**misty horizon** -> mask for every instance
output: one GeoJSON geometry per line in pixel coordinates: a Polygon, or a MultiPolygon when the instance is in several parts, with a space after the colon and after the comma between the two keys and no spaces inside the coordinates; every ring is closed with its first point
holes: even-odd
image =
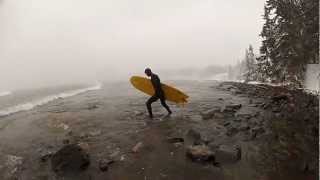
{"type": "Polygon", "coordinates": [[[213,65],[222,67],[230,64],[234,64],[243,57],[245,50],[249,44],[252,44],[257,54],[260,47],[260,34],[263,22],[262,18],[264,1],[230,1],[226,2],[216,1],[147,1],[93,1],[95,2],[66,0],[51,1],[47,0],[32,0],[27,2],[22,0],[1,0],[0,5],[1,38],[0,49],[1,84],[0,90],[9,90],[18,88],[48,86],[59,84],[116,80],[127,80],[130,75],[143,73],[145,67],[150,67],[156,72],[166,70],[174,71],[189,68],[201,69],[213,65]]]}

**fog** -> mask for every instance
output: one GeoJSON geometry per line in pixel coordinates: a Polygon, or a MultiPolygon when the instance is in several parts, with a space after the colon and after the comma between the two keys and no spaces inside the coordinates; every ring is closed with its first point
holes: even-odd
{"type": "Polygon", "coordinates": [[[250,44],[257,50],[260,45],[259,35],[263,23],[262,19],[264,0],[230,0],[226,1],[216,0],[98,0],[91,1],[85,0],[0,0],[0,90],[10,90],[14,89],[47,86],[69,83],[90,82],[112,80],[126,80],[131,74],[143,74],[144,67],[150,67],[156,71],[167,69],[172,70],[193,67],[200,68],[212,65],[222,65],[233,64],[243,56],[245,48],[250,44]]]}

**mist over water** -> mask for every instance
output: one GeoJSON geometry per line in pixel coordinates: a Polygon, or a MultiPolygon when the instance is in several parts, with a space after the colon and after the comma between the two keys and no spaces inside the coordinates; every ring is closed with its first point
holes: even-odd
{"type": "Polygon", "coordinates": [[[225,2],[216,0],[211,1],[201,0],[166,0],[162,1],[154,0],[149,1],[141,0],[136,1],[122,0],[95,1],[73,0],[0,0],[0,76],[1,80],[0,91],[6,91],[15,89],[41,87],[77,83],[85,83],[99,81],[107,81],[128,80],[130,75],[136,74],[141,75],[145,67],[150,67],[158,72],[168,69],[172,71],[188,68],[204,68],[211,65],[222,65],[233,64],[243,55],[245,48],[250,42],[257,50],[260,44],[259,34],[261,29],[264,0],[244,1],[229,1],[225,2]]]}

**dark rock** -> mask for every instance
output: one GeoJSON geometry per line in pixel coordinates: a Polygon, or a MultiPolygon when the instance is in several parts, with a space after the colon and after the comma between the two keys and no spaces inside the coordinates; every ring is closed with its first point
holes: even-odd
{"type": "Polygon", "coordinates": [[[228,136],[232,136],[238,133],[238,129],[234,127],[230,127],[227,131],[226,135],[228,136]]]}
{"type": "Polygon", "coordinates": [[[250,130],[250,126],[246,125],[246,124],[242,125],[241,125],[239,129],[241,131],[245,131],[250,130]]]}
{"type": "Polygon", "coordinates": [[[239,146],[234,146],[222,145],[218,147],[220,148],[218,149],[217,149],[215,153],[216,161],[220,163],[232,163],[241,160],[242,152],[241,147],[239,146]]]}
{"type": "Polygon", "coordinates": [[[227,104],[226,109],[230,109],[237,110],[241,108],[242,106],[242,104],[230,104],[232,105],[228,105],[227,104]]]}
{"type": "Polygon", "coordinates": [[[229,126],[230,124],[230,122],[226,122],[225,121],[224,126],[229,126]]]}
{"type": "Polygon", "coordinates": [[[184,141],[184,139],[182,138],[169,138],[166,140],[170,143],[174,143],[172,144],[179,143],[183,143],[184,141]]]}
{"type": "Polygon", "coordinates": [[[279,94],[281,95],[276,95],[272,97],[272,101],[274,102],[278,102],[282,100],[286,101],[287,99],[288,101],[289,97],[287,94],[279,94]]]}
{"type": "Polygon", "coordinates": [[[50,152],[42,153],[40,158],[41,162],[45,162],[53,156],[53,153],[49,151],[50,152]]]}
{"type": "Polygon", "coordinates": [[[262,127],[255,127],[251,129],[251,135],[252,139],[256,138],[257,136],[264,133],[265,131],[266,130],[262,127]]]}
{"type": "Polygon", "coordinates": [[[70,140],[68,139],[63,139],[62,142],[65,146],[66,145],[70,144],[70,140]]]}
{"type": "Polygon", "coordinates": [[[277,113],[281,112],[281,111],[280,107],[276,106],[272,108],[272,112],[277,113]]]}
{"type": "Polygon", "coordinates": [[[108,170],[110,165],[114,163],[114,161],[112,160],[107,159],[103,159],[99,161],[99,169],[103,172],[109,171],[108,170]]]}
{"type": "Polygon", "coordinates": [[[90,160],[88,152],[87,152],[82,148],[78,145],[74,144],[70,145],[67,145],[62,148],[52,156],[51,161],[51,163],[53,171],[59,174],[76,174],[87,169],[90,164],[90,160]]]}
{"type": "Polygon", "coordinates": [[[186,144],[188,145],[203,144],[201,134],[197,131],[193,129],[191,129],[187,132],[186,137],[186,144]]]}
{"type": "Polygon", "coordinates": [[[189,146],[187,149],[186,153],[187,157],[191,159],[192,161],[205,163],[212,162],[212,163],[215,162],[215,156],[214,152],[211,151],[208,146],[202,145],[198,145],[194,146],[189,146]]]}

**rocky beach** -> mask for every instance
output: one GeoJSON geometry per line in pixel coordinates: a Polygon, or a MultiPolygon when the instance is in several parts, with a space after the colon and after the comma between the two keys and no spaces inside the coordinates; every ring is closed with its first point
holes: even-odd
{"type": "Polygon", "coordinates": [[[0,178],[6,180],[64,180],[68,179],[85,180],[192,180],[196,179],[203,180],[215,179],[222,180],[310,180],[318,179],[319,161],[319,139],[318,135],[319,111],[319,96],[297,89],[259,84],[248,84],[232,82],[202,81],[173,81],[168,83],[180,88],[190,96],[189,103],[184,105],[169,104],[174,112],[171,116],[165,116],[165,111],[158,102],[153,105],[155,114],[155,119],[149,119],[146,112],[145,103],[148,97],[132,88],[127,82],[112,83],[104,83],[101,89],[87,91],[77,95],[65,98],[59,98],[46,104],[36,107],[31,110],[0,117],[0,178]]]}

